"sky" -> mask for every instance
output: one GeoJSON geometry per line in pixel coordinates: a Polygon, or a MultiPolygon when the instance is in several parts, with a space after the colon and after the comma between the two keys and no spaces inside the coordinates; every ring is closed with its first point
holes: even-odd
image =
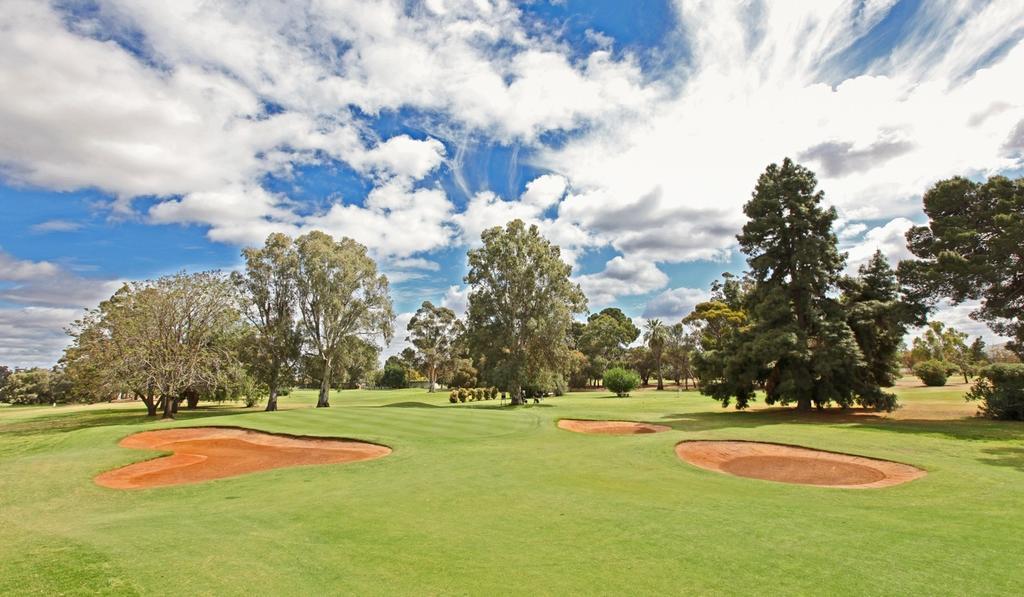
{"type": "MultiPolygon", "coordinates": [[[[936,180],[956,176],[1024,175],[1024,3],[1018,1],[822,0],[811,2],[620,0],[425,0],[421,1],[309,0],[270,1],[4,0],[0,22],[0,364],[50,367],[68,341],[63,328],[127,280],[153,278],[181,271],[239,268],[240,251],[278,230],[295,236],[316,228],[364,243],[391,280],[399,333],[384,354],[402,349],[407,320],[423,300],[465,309],[466,250],[479,245],[480,231],[516,218],[536,224],[562,251],[595,311],[615,304],[634,317],[676,321],[707,296],[709,284],[723,272],[744,270],[735,237],[757,176],[769,164],[790,156],[816,171],[827,202],[839,211],[836,232],[852,271],[878,248],[893,262],[909,257],[902,236],[910,225],[925,223],[920,197],[936,180]]],[[[935,318],[998,342],[963,306],[941,308],[935,318]]]]}

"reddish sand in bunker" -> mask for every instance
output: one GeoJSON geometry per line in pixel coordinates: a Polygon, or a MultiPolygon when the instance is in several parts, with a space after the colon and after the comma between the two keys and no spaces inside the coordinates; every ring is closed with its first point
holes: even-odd
{"type": "Polygon", "coordinates": [[[779,482],[843,488],[880,488],[904,483],[924,476],[927,472],[906,464],[786,445],[740,441],[685,441],[676,445],[676,453],[684,461],[705,469],[738,476],[779,482]]]}
{"type": "Polygon", "coordinates": [[[562,419],[557,422],[558,428],[580,433],[622,435],[655,433],[667,431],[671,429],[667,426],[641,422],[580,420],[562,419]]]}
{"type": "Polygon", "coordinates": [[[169,451],[171,455],[129,465],[101,474],[94,479],[101,486],[120,489],[146,488],[195,483],[276,468],[295,466],[354,462],[382,457],[392,452],[388,447],[350,440],[285,436],[242,429],[208,427],[157,430],[139,433],[126,437],[118,443],[121,447],[169,451]]]}

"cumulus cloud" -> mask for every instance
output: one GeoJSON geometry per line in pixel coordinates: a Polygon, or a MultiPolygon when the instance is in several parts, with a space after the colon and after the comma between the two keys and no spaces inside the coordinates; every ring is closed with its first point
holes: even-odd
{"type": "Polygon", "coordinates": [[[710,294],[707,290],[682,287],[667,290],[657,295],[647,302],[643,312],[644,319],[660,318],[674,322],[689,314],[697,304],[709,300],[710,294]]]}
{"type": "Polygon", "coordinates": [[[871,42],[872,28],[886,17],[894,2],[833,2],[760,4],[755,12],[746,4],[678,1],[679,26],[693,57],[678,74],[681,82],[674,93],[653,98],[636,116],[602,121],[562,146],[540,149],[539,164],[568,178],[575,192],[560,207],[560,215],[583,225],[590,234],[605,239],[626,256],[666,261],[725,257],[743,221],[740,209],[766,165],[788,156],[805,160],[818,174],[827,199],[849,222],[910,217],[920,213],[920,195],[936,180],[953,175],[990,174],[1024,165],[1024,157],[1005,148],[1015,144],[1014,126],[1024,118],[1024,99],[1011,82],[1024,70],[1024,10],[1001,2],[984,5],[943,2],[929,3],[911,18],[890,53],[871,59],[861,49],[871,42]]]}
{"type": "Polygon", "coordinates": [[[460,317],[464,316],[468,307],[468,300],[469,288],[456,285],[452,285],[446,291],[441,301],[441,305],[452,310],[460,317]]]}
{"type": "Polygon", "coordinates": [[[641,295],[663,287],[668,283],[669,277],[650,261],[629,259],[618,256],[608,261],[601,272],[579,276],[575,278],[594,306],[611,303],[616,297],[624,295],[641,295]]]}
{"type": "Polygon", "coordinates": [[[0,348],[0,364],[24,367],[54,365],[68,341],[64,329],[82,314],[82,308],[92,307],[111,295],[121,286],[121,281],[82,277],[56,264],[45,261],[22,260],[0,250],[0,348]]]}
{"type": "Polygon", "coordinates": [[[865,233],[861,241],[847,249],[847,267],[850,272],[854,272],[861,265],[867,262],[873,256],[876,251],[881,251],[893,267],[901,260],[913,258],[912,253],[907,249],[905,234],[914,224],[907,218],[895,218],[882,226],[872,228],[865,233]]]}
{"type": "Polygon", "coordinates": [[[55,264],[45,261],[38,261],[20,260],[9,254],[0,250],[0,281],[28,281],[44,277],[55,276],[59,271],[59,267],[55,264]]]}
{"type": "Polygon", "coordinates": [[[24,307],[22,308],[0,308],[0,338],[4,338],[0,345],[0,363],[10,366],[23,367],[51,367],[69,341],[63,329],[82,313],[78,310],[67,308],[37,307],[24,307]]]}

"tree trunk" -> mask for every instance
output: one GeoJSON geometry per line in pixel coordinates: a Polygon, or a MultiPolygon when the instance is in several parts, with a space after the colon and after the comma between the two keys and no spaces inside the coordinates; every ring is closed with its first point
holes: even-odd
{"type": "Polygon", "coordinates": [[[812,402],[811,398],[807,397],[803,397],[798,400],[797,410],[801,412],[810,412],[812,408],[812,402]]]}
{"type": "Polygon", "coordinates": [[[163,397],[163,419],[175,419],[174,414],[177,409],[177,399],[173,399],[168,396],[163,397]]]}
{"type": "Polygon", "coordinates": [[[147,416],[156,416],[157,412],[157,406],[153,399],[153,397],[140,394],[136,394],[136,399],[141,398],[145,405],[147,409],[147,416]]]}
{"type": "Polygon", "coordinates": [[[435,392],[436,373],[434,367],[431,367],[429,374],[429,384],[428,393],[432,393],[435,392]]]}
{"type": "Polygon", "coordinates": [[[272,412],[277,410],[277,389],[278,388],[274,387],[270,389],[267,405],[264,412],[272,412]]]}
{"type": "Polygon", "coordinates": [[[332,363],[330,359],[326,359],[324,363],[323,373],[320,388],[318,400],[316,408],[330,407],[329,400],[330,384],[332,363]]]}
{"type": "Polygon", "coordinates": [[[188,410],[192,410],[196,409],[198,404],[199,398],[199,394],[194,390],[189,390],[186,394],[186,407],[188,410]]]}
{"type": "Polygon", "coordinates": [[[659,357],[657,365],[658,369],[657,374],[657,390],[664,390],[663,376],[660,358],[659,357]]]}
{"type": "Polygon", "coordinates": [[[514,384],[511,388],[510,403],[513,405],[519,405],[524,404],[525,401],[522,396],[522,390],[519,384],[514,384]]]}

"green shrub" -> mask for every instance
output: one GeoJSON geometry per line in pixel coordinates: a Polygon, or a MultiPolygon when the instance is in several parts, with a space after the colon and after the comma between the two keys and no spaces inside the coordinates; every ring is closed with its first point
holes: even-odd
{"type": "Polygon", "coordinates": [[[469,397],[469,393],[466,388],[459,388],[458,393],[458,398],[460,403],[465,403],[469,397]]]}
{"type": "Polygon", "coordinates": [[[404,388],[408,386],[406,375],[406,371],[403,367],[396,365],[386,365],[379,381],[379,386],[394,389],[404,388]]]}
{"type": "Polygon", "coordinates": [[[1020,364],[997,363],[986,367],[979,372],[977,381],[965,398],[969,401],[978,400],[982,403],[979,410],[982,415],[995,419],[1016,420],[1024,420],[1024,365],[1020,364]]]}
{"type": "Polygon", "coordinates": [[[947,364],[941,361],[935,360],[931,360],[918,363],[914,366],[913,371],[916,376],[920,378],[923,383],[928,386],[945,386],[947,379],[947,364]]]}
{"type": "Polygon", "coordinates": [[[605,371],[603,377],[604,386],[611,391],[615,392],[617,396],[622,397],[628,396],[630,392],[638,387],[640,383],[640,377],[636,372],[619,367],[613,367],[605,371]]]}
{"type": "Polygon", "coordinates": [[[450,403],[454,403],[453,404],[458,402],[458,391],[459,390],[455,389],[450,392],[449,399],[450,403]]]}
{"type": "Polygon", "coordinates": [[[498,394],[498,388],[493,386],[488,389],[488,398],[489,400],[493,400],[497,398],[498,394]]]}

